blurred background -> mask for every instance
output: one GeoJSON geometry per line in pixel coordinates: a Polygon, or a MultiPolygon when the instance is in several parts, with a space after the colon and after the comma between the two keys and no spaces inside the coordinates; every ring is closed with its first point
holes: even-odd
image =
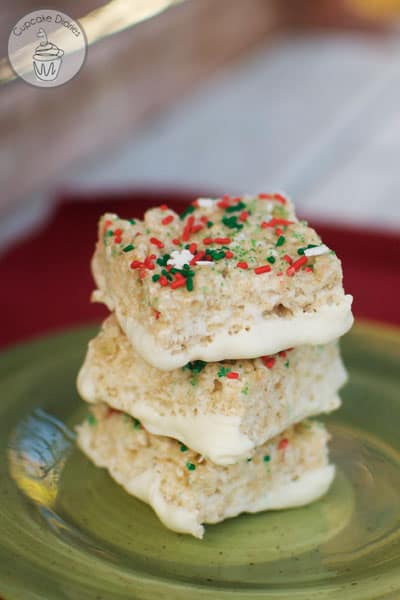
{"type": "MultiPolygon", "coordinates": [[[[7,38],[14,24],[24,14],[38,8],[31,0],[3,1],[0,20],[1,41],[0,134],[0,277],[13,285],[34,272],[36,278],[29,292],[39,307],[38,276],[46,290],[55,255],[44,242],[55,222],[63,233],[67,227],[82,227],[86,248],[81,250],[83,264],[93,247],[97,212],[125,203],[131,214],[162,197],[182,202],[198,193],[209,194],[284,190],[295,200],[299,214],[341,235],[347,234],[342,251],[357,254],[360,264],[354,266],[354,277],[364,272],[365,291],[372,286],[365,266],[373,263],[380,273],[390,261],[391,277],[384,282],[398,290],[400,230],[400,0],[187,0],[172,2],[156,0],[113,0],[109,2],[60,0],[56,8],[82,21],[90,42],[86,64],[74,79],[59,88],[41,89],[12,78],[7,59],[7,38]]],[[[16,295],[3,298],[0,308],[11,329],[5,341],[40,331],[27,321],[21,334],[16,336],[16,295]]],[[[399,304],[389,306],[382,290],[381,313],[376,314],[360,307],[360,315],[395,322],[399,304]]],[[[72,323],[91,316],[78,307],[88,300],[81,292],[72,323]]],[[[81,287],[86,295],[91,284],[87,278],[81,287]]],[[[51,326],[61,325],[60,311],[51,326]]],[[[40,8],[55,5],[41,0],[40,8]]],[[[18,324],[21,320],[22,304],[18,309],[18,324]]]]}

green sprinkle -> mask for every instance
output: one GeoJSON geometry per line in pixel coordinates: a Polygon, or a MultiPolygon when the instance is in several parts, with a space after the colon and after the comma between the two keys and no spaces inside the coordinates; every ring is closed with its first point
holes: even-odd
{"type": "Polygon", "coordinates": [[[227,207],[225,211],[226,213],[230,213],[240,211],[245,208],[246,208],[246,204],[241,201],[240,202],[234,205],[227,207]]]}
{"type": "Polygon", "coordinates": [[[184,220],[186,216],[194,212],[195,208],[193,205],[189,205],[180,215],[180,220],[184,220]]]}
{"type": "Polygon", "coordinates": [[[277,248],[278,247],[282,246],[285,242],[286,241],[285,237],[281,235],[281,237],[280,235],[277,241],[276,244],[277,248]]]}
{"type": "Polygon", "coordinates": [[[191,463],[192,462],[188,462],[187,461],[186,466],[189,471],[194,471],[196,468],[195,464],[191,463]]]}
{"type": "Polygon", "coordinates": [[[112,237],[114,235],[113,231],[109,230],[108,229],[104,235],[108,237],[112,237]]]}
{"type": "Polygon", "coordinates": [[[239,230],[243,228],[243,224],[237,222],[237,216],[229,216],[231,217],[224,216],[222,219],[222,223],[226,226],[231,229],[237,229],[239,230]]]}
{"type": "Polygon", "coordinates": [[[89,424],[89,425],[94,426],[97,422],[97,420],[95,416],[91,413],[88,415],[87,415],[86,419],[89,424]]]}
{"type": "Polygon", "coordinates": [[[170,259],[170,255],[168,254],[164,254],[164,255],[158,258],[157,257],[156,263],[160,266],[166,267],[164,266],[166,266],[169,259],[170,259]]]}
{"type": "Polygon", "coordinates": [[[289,368],[290,364],[290,362],[288,359],[284,364],[285,367],[288,368],[289,368]]]}
{"type": "Polygon", "coordinates": [[[136,224],[136,220],[134,219],[129,219],[129,223],[133,225],[136,224]]]}
{"type": "Polygon", "coordinates": [[[205,361],[199,360],[194,360],[196,361],[189,362],[181,368],[184,370],[187,369],[195,373],[200,373],[205,367],[207,363],[205,361]]]}
{"type": "Polygon", "coordinates": [[[247,395],[248,395],[249,391],[249,387],[248,384],[246,384],[241,391],[242,394],[247,395]]]}
{"type": "Polygon", "coordinates": [[[127,246],[123,248],[123,252],[129,252],[133,250],[134,250],[134,246],[131,244],[127,245],[127,246]]]}
{"type": "Polygon", "coordinates": [[[214,224],[212,221],[208,221],[207,224],[207,228],[211,228],[214,224]]]}
{"type": "Polygon", "coordinates": [[[225,377],[231,370],[231,368],[222,366],[221,367],[218,372],[218,377],[225,377]]]}
{"type": "Polygon", "coordinates": [[[182,452],[186,452],[188,449],[188,447],[182,443],[181,445],[180,443],[180,451],[182,452]]]}
{"type": "Polygon", "coordinates": [[[157,282],[160,278],[161,276],[158,274],[154,274],[152,277],[152,281],[155,282],[157,282]]]}
{"type": "Polygon", "coordinates": [[[263,458],[264,462],[266,463],[270,462],[271,457],[269,456],[271,455],[265,455],[263,458]]]}
{"type": "Polygon", "coordinates": [[[273,264],[277,261],[276,260],[274,256],[269,256],[268,258],[267,256],[267,261],[272,264],[273,264]]]}
{"type": "Polygon", "coordinates": [[[134,426],[135,429],[141,429],[141,424],[139,420],[135,418],[133,418],[134,426]]]}
{"type": "Polygon", "coordinates": [[[189,291],[193,291],[193,279],[192,277],[188,277],[186,280],[186,289],[189,291]]]}
{"type": "Polygon", "coordinates": [[[174,280],[173,279],[173,278],[170,273],[166,269],[162,269],[161,273],[170,281],[174,280]]]}
{"type": "Polygon", "coordinates": [[[247,462],[251,462],[252,461],[252,457],[248,457],[250,458],[247,458],[247,462]]]}
{"type": "Polygon", "coordinates": [[[299,248],[297,251],[297,254],[301,256],[304,255],[305,249],[306,248],[301,248],[303,247],[299,248]]]}

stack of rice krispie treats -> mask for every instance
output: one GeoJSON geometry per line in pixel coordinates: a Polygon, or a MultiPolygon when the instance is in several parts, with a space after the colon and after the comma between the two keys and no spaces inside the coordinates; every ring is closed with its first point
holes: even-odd
{"type": "Polygon", "coordinates": [[[122,219],[114,214],[105,214],[99,223],[99,236],[91,267],[97,287],[92,299],[103,303],[112,311],[96,338],[92,340],[77,380],[81,397],[91,405],[88,418],[78,428],[78,444],[96,465],[107,468],[111,476],[133,495],[150,504],[164,524],[175,531],[203,537],[205,523],[215,523],[242,513],[301,506],[317,499],[327,491],[334,477],[334,466],[329,463],[327,444],[329,436],[323,425],[308,418],[335,410],[340,404],[338,393],[347,376],[339,354],[338,339],[352,326],[351,297],[343,293],[341,262],[306,222],[297,220],[292,203],[280,193],[251,196],[196,199],[180,216],[165,205],[148,210],[143,219],[122,219]]]}

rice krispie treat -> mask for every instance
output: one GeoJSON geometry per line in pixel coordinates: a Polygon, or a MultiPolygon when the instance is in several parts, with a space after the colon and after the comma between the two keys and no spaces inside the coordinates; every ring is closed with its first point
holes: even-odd
{"type": "Polygon", "coordinates": [[[321,346],[303,346],[274,355],[251,360],[224,361],[219,363],[207,363],[196,361],[174,371],[161,371],[146,363],[129,342],[112,314],[103,324],[101,332],[90,343],[87,355],[78,377],[78,389],[83,399],[91,403],[103,402],[140,420],[146,429],[152,433],[178,439],[217,464],[231,464],[250,456],[258,446],[290,426],[312,415],[329,412],[340,406],[338,391],[346,379],[346,373],[341,360],[337,341],[321,346]]]}
{"type": "Polygon", "coordinates": [[[334,466],[329,464],[327,447],[328,435],[323,426],[315,422],[304,422],[296,425],[259,447],[252,458],[230,466],[217,466],[206,460],[177,441],[149,433],[130,417],[114,411],[103,405],[97,405],[84,423],[78,429],[78,443],[86,455],[98,466],[107,468],[111,476],[131,494],[150,504],[165,526],[177,532],[189,533],[201,539],[204,532],[203,523],[215,523],[242,513],[286,508],[308,504],[323,495],[327,490],[334,476],[334,466]]]}
{"type": "Polygon", "coordinates": [[[105,214],[99,225],[99,238],[91,266],[98,289],[93,294],[93,300],[104,302],[115,313],[124,332],[144,359],[158,369],[173,370],[195,360],[211,362],[225,359],[254,358],[304,344],[325,344],[343,335],[352,325],[351,296],[344,296],[341,264],[335,253],[324,245],[317,233],[304,222],[297,220],[291,202],[279,194],[262,194],[240,198],[197,199],[180,216],[165,206],[147,210],[143,221],[137,219],[125,220],[114,214],[105,214]]]}

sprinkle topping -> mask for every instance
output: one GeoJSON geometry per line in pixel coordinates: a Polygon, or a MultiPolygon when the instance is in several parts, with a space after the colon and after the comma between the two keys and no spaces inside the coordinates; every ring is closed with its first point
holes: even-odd
{"type": "Polygon", "coordinates": [[[197,201],[198,206],[202,208],[211,208],[214,206],[215,202],[216,201],[210,198],[198,198],[197,201]]]}
{"type": "Polygon", "coordinates": [[[195,256],[187,249],[172,251],[171,256],[167,263],[167,264],[172,266],[178,269],[182,269],[185,264],[189,265],[192,260],[195,256]]]}
{"type": "Polygon", "coordinates": [[[308,257],[313,256],[317,256],[329,253],[331,251],[330,248],[325,245],[326,244],[322,244],[319,246],[313,247],[305,249],[304,251],[304,255],[308,257]]]}

